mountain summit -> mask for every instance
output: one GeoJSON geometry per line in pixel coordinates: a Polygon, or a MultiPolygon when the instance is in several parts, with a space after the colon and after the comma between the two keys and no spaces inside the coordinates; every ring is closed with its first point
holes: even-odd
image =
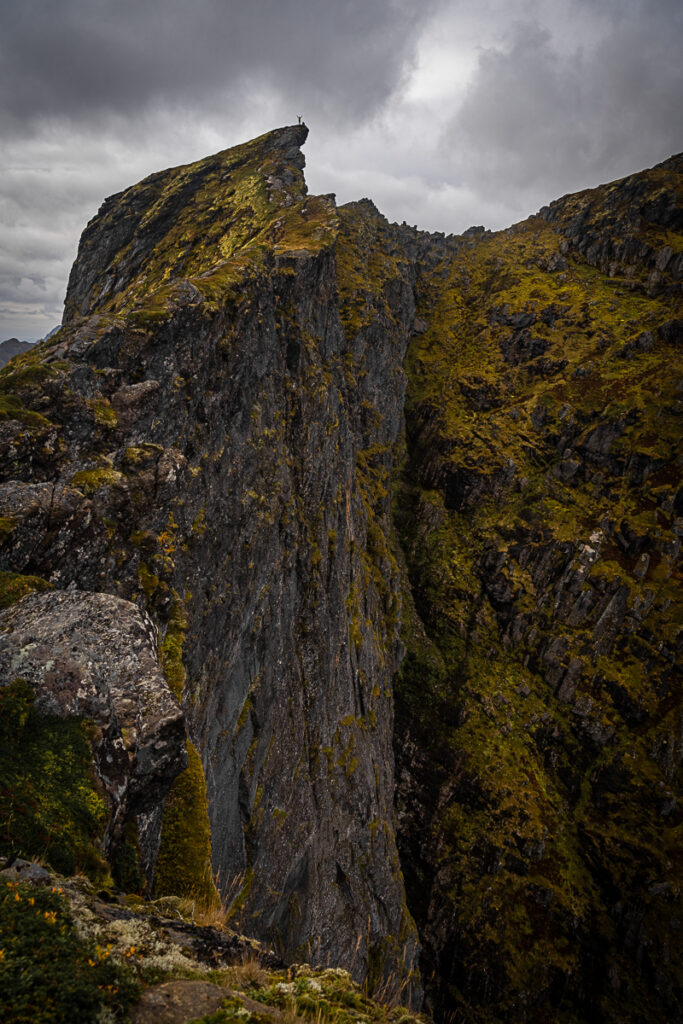
{"type": "Polygon", "coordinates": [[[82,721],[95,775],[82,786],[99,794],[103,813],[84,819],[75,800],[47,839],[34,812],[17,816],[23,786],[41,786],[39,758],[32,778],[17,770],[0,798],[0,853],[42,854],[57,870],[111,871],[119,887],[148,896],[221,896],[241,930],[270,944],[286,961],[339,965],[390,1000],[426,1008],[440,1019],[618,1024],[681,1019],[679,932],[681,696],[675,673],[679,639],[680,466],[677,462],[683,249],[682,157],[613,184],[565,198],[506,231],[446,236],[390,224],[367,199],[338,208],[332,197],[306,194],[302,125],[287,127],[190,165],[161,172],[107,200],[84,232],[69,282],[62,329],[0,373],[0,558],[3,586],[0,643],[3,705],[17,720],[6,763],[50,715],[58,745],[77,742],[65,728],[82,721]]]}

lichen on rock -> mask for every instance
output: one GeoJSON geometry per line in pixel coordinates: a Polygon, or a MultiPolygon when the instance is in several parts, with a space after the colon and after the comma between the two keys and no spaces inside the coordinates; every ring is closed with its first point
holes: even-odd
{"type": "MultiPolygon", "coordinates": [[[[102,847],[114,866],[124,850],[127,824],[135,821],[141,883],[151,886],[158,847],[161,810],[171,782],[185,764],[183,714],[167,685],[157,660],[155,629],[151,621],[132,604],[110,595],[73,592],[32,593],[2,613],[0,620],[0,676],[5,687],[18,678],[30,692],[33,713],[55,720],[72,720],[88,723],[97,778],[110,806],[102,847]]],[[[39,849],[21,850],[25,854],[39,854],[39,849]]]]}

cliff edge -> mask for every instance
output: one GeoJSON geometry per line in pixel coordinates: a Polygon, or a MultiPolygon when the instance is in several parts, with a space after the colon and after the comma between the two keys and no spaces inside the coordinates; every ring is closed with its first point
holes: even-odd
{"type": "MultiPolygon", "coordinates": [[[[149,764],[124,714],[71,708],[94,753],[92,785],[103,805],[85,843],[68,849],[76,867],[116,836],[118,884],[161,895],[221,894],[233,924],[274,947],[285,960],[345,967],[371,991],[431,1010],[441,1019],[619,1024],[681,1019],[680,894],[680,480],[679,442],[683,192],[680,156],[630,178],[561,200],[507,231],[444,236],[388,223],[368,199],[338,208],[331,196],[308,196],[303,175],[306,126],[291,126],[185,167],[163,171],[107,200],[85,230],[69,282],[62,329],[0,372],[0,554],[6,651],[25,647],[50,601],[118,601],[150,623],[151,651],[166,679],[165,709],[180,701],[185,725],[171,770],[149,764]],[[103,734],[128,758],[126,778],[159,777],[153,806],[111,795],[96,755],[103,734]]],[[[16,720],[37,730],[45,666],[24,678],[7,668],[1,681],[16,720]]],[[[29,834],[17,845],[9,810],[0,803],[2,853],[37,854],[29,834]]]]}

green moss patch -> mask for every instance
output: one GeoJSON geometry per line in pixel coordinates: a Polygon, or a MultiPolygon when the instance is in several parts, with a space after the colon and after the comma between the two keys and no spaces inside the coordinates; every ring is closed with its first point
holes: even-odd
{"type": "Polygon", "coordinates": [[[2,544],[10,537],[17,525],[17,520],[13,517],[4,516],[0,518],[0,544],[2,544]]]}
{"type": "Polygon", "coordinates": [[[112,429],[117,426],[118,419],[116,411],[107,400],[102,399],[92,403],[93,416],[96,424],[101,427],[108,429],[112,429]]]}
{"type": "Polygon", "coordinates": [[[157,862],[154,885],[155,895],[188,897],[205,907],[220,905],[220,899],[213,880],[211,861],[211,840],[205,779],[201,759],[193,744],[187,740],[188,767],[174,781],[166,801],[162,824],[160,849],[157,862]]]}
{"type": "Polygon", "coordinates": [[[101,852],[101,843],[107,819],[107,806],[95,783],[92,756],[87,724],[81,720],[39,715],[33,707],[34,694],[30,686],[20,679],[0,689],[0,859],[14,855],[42,858],[64,875],[80,871],[102,880],[108,876],[108,869],[101,852]]]}
{"type": "Polygon", "coordinates": [[[179,700],[181,700],[186,679],[186,673],[182,659],[182,653],[187,627],[187,621],[184,614],[183,605],[178,595],[174,591],[174,598],[171,616],[164,636],[159,645],[159,657],[168,683],[172,691],[179,700]]]}
{"type": "Polygon", "coordinates": [[[0,394],[0,422],[6,421],[15,420],[30,428],[39,428],[43,427],[47,428],[52,425],[48,419],[41,414],[24,407],[21,401],[17,396],[10,394],[0,394]]]}
{"type": "Polygon", "coordinates": [[[38,576],[26,575],[5,571],[0,571],[0,609],[9,607],[28,594],[34,591],[40,592],[52,589],[52,585],[46,580],[38,576]]]}
{"type": "Polygon", "coordinates": [[[90,496],[105,487],[120,485],[126,481],[123,474],[106,465],[89,470],[84,470],[77,473],[71,479],[72,486],[82,491],[85,496],[90,496]]]}

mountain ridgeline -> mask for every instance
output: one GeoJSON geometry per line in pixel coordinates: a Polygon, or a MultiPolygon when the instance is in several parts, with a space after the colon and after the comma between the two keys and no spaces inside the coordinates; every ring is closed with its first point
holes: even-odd
{"type": "Polygon", "coordinates": [[[68,286],[62,329],[0,372],[0,658],[5,786],[0,793],[0,855],[41,855],[58,870],[108,876],[128,892],[224,900],[234,926],[270,945],[286,960],[347,967],[369,990],[462,1024],[632,1024],[683,1020],[681,853],[680,535],[683,530],[680,439],[683,248],[683,156],[615,183],[564,198],[507,231],[446,236],[388,223],[368,199],[337,208],[334,196],[308,196],[303,175],[304,125],[278,130],[197,163],[156,174],[106,201],[83,234],[68,286]]]}

